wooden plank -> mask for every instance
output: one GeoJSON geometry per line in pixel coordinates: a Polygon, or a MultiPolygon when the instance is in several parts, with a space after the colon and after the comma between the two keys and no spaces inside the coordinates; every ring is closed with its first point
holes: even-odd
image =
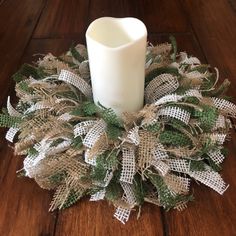
{"type": "Polygon", "coordinates": [[[178,1],[167,1],[163,0],[155,1],[150,1],[141,0],[137,1],[134,1],[132,5],[130,5],[131,11],[133,7],[133,6],[137,4],[137,8],[139,9],[139,14],[138,16],[146,23],[148,30],[149,33],[158,33],[162,32],[166,33],[171,32],[185,32],[189,31],[190,27],[186,18],[182,11],[181,6],[178,1]]]}
{"type": "Polygon", "coordinates": [[[79,0],[68,0],[64,1],[58,0],[48,0],[47,4],[37,27],[34,34],[33,38],[56,38],[54,37],[61,38],[68,38],[84,35],[86,22],[87,18],[89,1],[79,0]]]}
{"type": "MultiPolygon", "coordinates": [[[[12,152],[7,146],[6,142],[0,139],[0,155],[5,157],[0,159],[1,194],[0,235],[52,235],[56,216],[47,212],[50,197],[48,192],[41,190],[33,181],[15,178],[15,171],[21,167],[21,159],[12,156],[12,152]]],[[[186,211],[182,212],[171,211],[165,214],[166,234],[175,235],[236,235],[234,223],[236,214],[235,207],[235,158],[231,151],[228,159],[225,164],[223,174],[226,180],[231,186],[223,197],[204,187],[194,185],[196,202],[192,203],[186,211]]],[[[56,235],[108,235],[112,234],[119,235],[164,235],[159,208],[147,204],[143,207],[142,218],[136,221],[134,212],[125,227],[111,217],[114,209],[103,202],[97,203],[88,202],[84,199],[76,205],[60,213],[56,230],[56,235]]],[[[107,14],[117,16],[134,15],[145,21],[149,31],[156,32],[184,32],[189,30],[187,22],[181,11],[177,2],[157,1],[157,3],[135,1],[131,4],[126,1],[115,1],[111,3],[104,1],[91,1],[91,7],[90,20],[107,14]],[[153,14],[150,19],[146,14],[153,14]],[[172,19],[165,19],[171,14],[172,19]],[[168,13],[167,7],[172,5],[168,13]],[[176,6],[177,11],[172,6],[176,6]]],[[[78,6],[69,1],[69,6],[56,0],[48,2],[47,11],[43,17],[35,37],[66,37],[70,39],[33,40],[30,44],[26,53],[28,55],[50,51],[57,54],[67,49],[71,42],[71,38],[79,39],[84,38],[83,33],[85,29],[86,15],[81,14],[82,27],[73,24],[73,19],[79,16],[73,10],[74,6],[78,11],[78,6]],[[53,2],[61,6],[53,9],[53,2]],[[65,6],[65,18],[63,21],[64,11],[65,6]],[[71,11],[73,16],[68,16],[71,11]]],[[[41,1],[34,2],[34,8],[29,11],[31,2],[26,0],[21,2],[14,0],[18,5],[14,8],[13,1],[1,1],[0,16],[0,35],[9,35],[0,44],[0,55],[11,61],[11,63],[4,64],[0,72],[5,71],[2,77],[7,78],[17,65],[22,53],[19,49],[24,49],[26,45],[19,36],[24,27],[32,30],[31,26],[36,24],[37,17],[27,18],[26,14],[40,12],[35,9],[41,1]],[[12,18],[6,25],[4,20],[10,13],[6,6],[10,7],[17,12],[24,12],[23,16],[19,17],[14,16],[16,26],[12,28],[12,18]],[[28,2],[27,6],[22,2],[28,2]],[[6,48],[8,41],[10,46],[6,48]],[[25,20],[24,24],[20,21],[25,20]]],[[[207,35],[207,30],[199,31],[198,40],[202,35],[208,39],[201,39],[201,45],[209,61],[220,68],[223,75],[233,77],[234,71],[233,65],[226,57],[234,58],[229,45],[233,45],[232,36],[217,35],[216,40],[214,35],[207,35]],[[220,49],[223,41],[227,49],[220,49]],[[218,57],[219,51],[223,61],[218,57]],[[203,42],[208,42],[204,47],[203,42]],[[227,54],[222,54],[226,50],[227,54]]],[[[226,31],[217,28],[218,20],[212,19],[216,10],[213,5],[207,9],[214,9],[210,19],[204,10],[202,16],[200,8],[206,4],[202,0],[198,6],[193,0],[187,6],[198,13],[198,18],[194,14],[195,27],[201,27],[196,24],[205,25],[201,18],[211,20],[206,24],[209,32],[212,26],[215,31],[220,30],[221,34],[228,33],[230,28],[234,31],[233,24],[227,21],[232,20],[232,14],[228,12],[228,17],[223,9],[224,17],[230,26],[226,31]],[[211,21],[215,24],[213,27],[211,21]]],[[[181,51],[185,50],[190,53],[204,59],[194,38],[189,34],[176,34],[181,51]]],[[[0,100],[5,97],[11,84],[3,80],[0,84],[1,90],[0,100]]],[[[148,37],[153,43],[167,40],[167,36],[153,34],[148,37]]],[[[233,143],[229,144],[230,150],[235,150],[236,140],[233,134],[233,143]]],[[[81,1],[80,7],[87,3],[81,1]]],[[[28,30],[24,35],[29,36],[28,30]]],[[[225,4],[220,0],[220,4],[225,4]]]]}
{"type": "Polygon", "coordinates": [[[181,0],[183,8],[184,8],[187,15],[192,24],[195,33],[207,58],[208,62],[214,66],[218,67],[221,73],[222,77],[235,77],[236,73],[236,49],[235,45],[236,37],[236,12],[232,4],[231,4],[226,0],[210,0],[206,1],[202,0],[196,1],[181,0]]]}
{"type": "Polygon", "coordinates": [[[67,51],[70,47],[73,42],[73,41],[77,43],[81,43],[78,38],[72,38],[74,39],[69,38],[71,39],[32,39],[29,44],[24,54],[23,62],[32,61],[37,61],[37,59],[43,55],[46,55],[47,53],[51,53],[57,56],[58,56],[67,51]]]}
{"type": "Polygon", "coordinates": [[[45,190],[39,188],[36,184],[31,181],[27,179],[20,179],[16,177],[16,170],[20,169],[22,165],[22,158],[13,156],[13,153],[11,149],[7,147],[7,143],[3,143],[4,147],[0,152],[1,157],[4,156],[3,164],[7,163],[7,172],[1,179],[1,183],[0,194],[1,198],[0,205],[1,210],[0,219],[0,235],[5,235],[9,236],[22,235],[26,236],[37,235],[52,235],[54,230],[54,225],[56,217],[56,213],[48,213],[48,206],[51,198],[49,192],[45,192],[45,190]]]}
{"type": "MultiPolygon", "coordinates": [[[[6,95],[9,94],[9,88],[11,88],[10,91],[13,91],[13,81],[8,78],[14,73],[16,69],[27,44],[45,3],[45,1],[41,0],[34,4],[29,0],[22,1],[12,0],[8,1],[2,1],[0,9],[0,33],[1,37],[0,44],[0,63],[1,67],[0,74],[0,104],[1,106],[6,99],[6,95]],[[21,12],[25,12],[22,16],[21,12]],[[11,15],[11,18],[8,16],[11,15]]],[[[6,161],[3,157],[0,161],[6,161]]],[[[7,170],[6,165],[2,169],[7,170]]],[[[3,170],[0,175],[5,173],[3,170]]]]}
{"type": "MultiPolygon", "coordinates": [[[[48,215],[47,211],[41,211],[47,203],[46,198],[42,198],[43,191],[34,187],[30,189],[29,186],[29,182],[16,178],[16,172],[20,167],[21,159],[13,156],[13,151],[7,146],[7,142],[3,138],[5,132],[1,128],[0,157],[0,181],[1,185],[0,192],[1,199],[0,204],[1,209],[0,220],[0,235],[44,235],[54,230],[54,215],[48,215]]],[[[13,90],[13,83],[9,78],[11,74],[15,71],[26,46],[46,1],[40,0],[33,3],[31,0],[19,1],[7,0],[9,1],[1,1],[0,14],[0,33],[1,37],[0,44],[0,63],[1,67],[0,74],[0,86],[1,90],[0,97],[1,105],[5,99],[6,95],[9,94],[9,90],[13,90]]]]}
{"type": "Polygon", "coordinates": [[[1,0],[0,2],[0,6],[4,1],[6,0],[1,0]]]}
{"type": "Polygon", "coordinates": [[[73,207],[65,210],[59,214],[58,223],[56,230],[56,236],[73,235],[95,236],[106,235],[120,235],[124,236],[129,235],[141,236],[145,235],[152,236],[159,236],[163,235],[162,225],[159,213],[159,209],[158,207],[147,204],[142,208],[142,214],[139,220],[136,219],[137,212],[133,212],[128,222],[124,225],[112,217],[114,213],[114,207],[110,206],[105,202],[88,202],[88,199],[84,199],[77,204],[73,207]]]}
{"type": "MultiPolygon", "coordinates": [[[[19,157],[14,157],[12,149],[8,147],[8,143],[4,140],[5,130],[1,128],[0,137],[0,194],[1,198],[0,205],[1,210],[0,219],[0,235],[6,235],[11,236],[18,235],[51,235],[54,230],[55,214],[48,214],[47,207],[49,203],[49,193],[39,189],[32,181],[16,178],[16,170],[20,169],[22,165],[22,159],[19,157]]],[[[13,91],[13,82],[9,78],[15,71],[18,66],[23,53],[37,22],[45,3],[45,0],[40,0],[33,2],[30,0],[19,1],[21,0],[9,0],[7,1],[1,1],[0,14],[0,33],[1,37],[0,44],[0,62],[1,66],[0,75],[0,98],[1,104],[5,103],[6,95],[13,91]]]]}
{"type": "Polygon", "coordinates": [[[234,11],[236,12],[236,1],[234,0],[227,0],[231,6],[234,11]]]}
{"type": "Polygon", "coordinates": [[[105,16],[124,17],[131,16],[136,17],[142,20],[146,24],[149,33],[166,32],[184,32],[189,31],[190,27],[178,1],[168,1],[162,0],[156,1],[136,0],[128,1],[122,0],[112,1],[106,0],[102,1],[98,0],[91,0],[90,7],[89,22],[90,22],[99,17],[105,16]]]}
{"type": "Polygon", "coordinates": [[[10,0],[6,1],[2,1],[0,9],[0,33],[1,37],[0,44],[0,63],[1,67],[0,74],[0,85],[1,91],[0,96],[1,106],[3,101],[7,94],[9,94],[9,89],[13,84],[9,78],[12,73],[17,69],[19,61],[22,55],[32,33],[40,15],[45,3],[45,0],[40,0],[32,2],[32,0],[10,0]]]}

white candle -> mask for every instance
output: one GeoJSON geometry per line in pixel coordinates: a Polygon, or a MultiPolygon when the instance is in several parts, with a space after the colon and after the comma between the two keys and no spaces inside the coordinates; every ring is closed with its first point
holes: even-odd
{"type": "Polygon", "coordinates": [[[86,38],[90,68],[93,92],[94,103],[100,103],[107,108],[111,108],[119,115],[123,112],[127,111],[128,112],[137,111],[143,107],[144,94],[145,60],[147,33],[145,25],[138,19],[129,17],[127,18],[121,18],[103,17],[92,22],[89,26],[86,32],[86,38]]]}

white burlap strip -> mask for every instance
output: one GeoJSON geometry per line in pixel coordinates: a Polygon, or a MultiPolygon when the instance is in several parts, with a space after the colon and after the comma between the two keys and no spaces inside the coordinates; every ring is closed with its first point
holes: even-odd
{"type": "Polygon", "coordinates": [[[135,173],[135,157],[134,150],[133,148],[129,148],[123,147],[122,150],[122,169],[121,174],[120,181],[132,184],[134,175],[135,173]]]}
{"type": "Polygon", "coordinates": [[[233,128],[233,125],[231,120],[227,118],[226,121],[226,125],[227,123],[228,128],[231,128],[229,129],[233,128]]]}
{"type": "Polygon", "coordinates": [[[236,105],[231,102],[228,101],[220,98],[214,97],[212,97],[213,104],[217,107],[216,108],[229,115],[229,116],[236,117],[236,105]]]}
{"type": "Polygon", "coordinates": [[[152,164],[159,173],[163,176],[164,176],[169,172],[170,168],[166,163],[160,160],[154,160],[153,159],[152,164]]]}
{"type": "Polygon", "coordinates": [[[191,177],[200,182],[211,188],[217,192],[222,195],[228,187],[224,181],[223,180],[221,176],[216,172],[211,170],[206,170],[208,171],[192,171],[188,173],[191,177]]]}
{"type": "Polygon", "coordinates": [[[34,147],[39,153],[39,154],[35,160],[36,161],[38,161],[34,163],[37,164],[37,162],[46,156],[54,155],[58,153],[60,153],[68,149],[70,146],[72,142],[70,139],[66,138],[64,138],[66,139],[55,146],[50,146],[53,144],[53,140],[44,139],[42,140],[38,143],[34,145],[34,147]]]}
{"type": "Polygon", "coordinates": [[[220,114],[217,119],[215,125],[214,124],[213,130],[222,129],[224,129],[226,125],[226,120],[224,116],[220,114]]]}
{"type": "Polygon", "coordinates": [[[179,120],[185,123],[186,124],[188,124],[190,119],[190,113],[178,107],[167,107],[159,109],[157,113],[157,117],[161,117],[174,118],[179,120]]]}
{"type": "MultiPolygon", "coordinates": [[[[45,152],[43,151],[36,156],[35,157],[33,161],[31,166],[29,166],[29,168],[37,166],[38,163],[45,158],[45,152]]],[[[29,177],[31,177],[30,175],[29,177]]]]}
{"type": "Polygon", "coordinates": [[[10,116],[19,117],[20,117],[23,115],[19,112],[11,105],[10,100],[10,96],[8,96],[7,101],[7,109],[10,116]]]}
{"type": "Polygon", "coordinates": [[[84,156],[85,160],[86,163],[92,165],[92,166],[96,166],[96,156],[92,156],[92,158],[89,152],[91,150],[87,149],[85,152],[84,156]]]}
{"type": "Polygon", "coordinates": [[[155,159],[160,160],[168,159],[169,157],[166,151],[165,150],[164,146],[160,143],[157,143],[155,146],[154,150],[153,151],[153,155],[155,159]]]}
{"type": "MultiPolygon", "coordinates": [[[[34,147],[38,152],[38,155],[34,156],[34,159],[32,163],[32,166],[36,166],[41,160],[48,156],[57,155],[55,154],[60,153],[66,150],[70,147],[71,143],[71,140],[65,140],[57,145],[58,146],[51,146],[53,142],[52,140],[43,139],[43,140],[38,143],[35,144],[34,147]]],[[[27,158],[26,159],[27,161],[27,158]]]]}
{"type": "Polygon", "coordinates": [[[147,103],[152,103],[156,101],[161,97],[167,94],[169,94],[173,92],[179,87],[179,83],[177,77],[174,76],[170,74],[165,74],[165,73],[158,76],[150,82],[147,86],[145,90],[145,98],[147,103]]]}
{"type": "Polygon", "coordinates": [[[151,59],[145,63],[145,69],[148,69],[152,63],[153,61],[153,59],[151,59]]]}
{"type": "Polygon", "coordinates": [[[120,206],[118,207],[117,208],[115,212],[114,217],[122,223],[124,224],[128,221],[131,211],[131,209],[125,208],[120,206]]]}
{"type": "Polygon", "coordinates": [[[199,99],[203,98],[202,97],[202,95],[199,90],[195,89],[191,89],[187,90],[184,94],[184,97],[195,97],[199,99]]]}
{"type": "Polygon", "coordinates": [[[90,129],[96,124],[96,121],[94,120],[86,120],[88,121],[83,121],[74,126],[74,133],[75,137],[80,136],[87,134],[90,129]]]}
{"type": "Polygon", "coordinates": [[[210,134],[210,137],[212,141],[216,142],[221,145],[223,145],[223,144],[225,141],[227,135],[226,134],[218,133],[214,133],[210,134]]]}
{"type": "Polygon", "coordinates": [[[13,128],[11,127],[7,132],[5,137],[7,141],[8,140],[9,142],[13,142],[15,136],[20,129],[18,128],[13,128]]]}
{"type": "Polygon", "coordinates": [[[217,192],[221,194],[223,194],[225,190],[226,190],[228,186],[225,183],[220,175],[216,172],[212,170],[210,170],[208,166],[206,166],[206,170],[202,171],[190,171],[190,163],[189,163],[185,160],[170,160],[172,161],[168,161],[168,165],[170,166],[171,170],[178,172],[185,173],[189,175],[189,176],[202,183],[211,188],[217,192]]]}
{"type": "Polygon", "coordinates": [[[37,165],[38,162],[46,157],[47,151],[48,151],[50,147],[53,142],[53,141],[46,140],[42,139],[44,140],[40,141],[40,143],[35,144],[34,147],[38,152],[39,153],[34,160],[33,164],[34,166],[37,165]]]}
{"type": "Polygon", "coordinates": [[[139,132],[138,134],[139,130],[139,128],[140,127],[136,126],[134,128],[129,131],[127,137],[127,141],[136,145],[137,146],[139,145],[140,141],[139,132]]]}
{"type": "Polygon", "coordinates": [[[166,95],[162,97],[155,102],[155,105],[159,105],[157,106],[170,102],[176,102],[182,99],[184,97],[181,95],[173,94],[169,94],[167,95],[166,95]]]}
{"type": "Polygon", "coordinates": [[[182,52],[181,51],[182,56],[181,54],[181,59],[183,59],[179,62],[182,64],[196,65],[200,65],[201,63],[199,59],[195,57],[188,57],[186,53],[182,52]]]}
{"type": "Polygon", "coordinates": [[[82,78],[75,74],[67,70],[61,70],[61,73],[59,75],[58,80],[63,81],[67,83],[71,84],[77,88],[87,97],[92,97],[92,90],[89,84],[82,79],[82,78]]]}
{"type": "Polygon", "coordinates": [[[168,160],[167,164],[169,165],[171,170],[174,171],[184,173],[188,173],[190,170],[190,162],[186,161],[188,160],[178,159],[171,159],[169,160],[168,160]]]}
{"type": "Polygon", "coordinates": [[[91,195],[90,200],[91,201],[96,201],[103,200],[105,196],[106,192],[106,191],[107,190],[103,189],[99,191],[94,194],[91,195]]]}
{"type": "MultiPolygon", "coordinates": [[[[124,193],[122,199],[131,206],[134,206],[136,203],[136,199],[133,191],[131,185],[127,183],[122,183],[121,181],[121,185],[124,191],[124,193]]],[[[116,210],[114,216],[117,219],[122,223],[124,224],[128,221],[131,211],[131,209],[129,208],[125,208],[121,206],[118,206],[116,210]]]]}
{"type": "Polygon", "coordinates": [[[72,142],[72,141],[68,139],[69,140],[65,140],[60,143],[57,145],[49,148],[46,153],[47,156],[51,155],[55,155],[56,154],[64,151],[68,149],[70,146],[72,142]]]}
{"type": "Polygon", "coordinates": [[[106,187],[107,187],[112,179],[113,177],[113,170],[107,170],[106,175],[103,181],[104,181],[104,185],[101,186],[106,187]]]}
{"type": "Polygon", "coordinates": [[[29,114],[28,113],[43,109],[48,109],[52,108],[50,103],[48,103],[44,101],[39,101],[41,102],[38,102],[30,106],[25,112],[25,114],[29,114]]]}
{"type": "Polygon", "coordinates": [[[174,94],[176,93],[166,95],[162,97],[155,102],[155,106],[156,104],[157,106],[165,104],[169,102],[176,102],[180,101],[184,98],[189,97],[195,97],[199,99],[203,98],[202,97],[201,93],[198,90],[194,89],[189,89],[191,90],[187,90],[184,94],[185,95],[180,95],[174,94]]]}
{"type": "Polygon", "coordinates": [[[81,62],[79,66],[79,72],[81,76],[82,77],[86,79],[90,78],[89,63],[89,61],[87,60],[82,62],[81,62]]]}
{"type": "Polygon", "coordinates": [[[133,206],[137,203],[135,195],[132,188],[132,184],[127,183],[120,181],[120,183],[124,191],[124,198],[125,198],[127,203],[132,206],[133,206]]]}
{"type": "Polygon", "coordinates": [[[94,147],[93,146],[99,138],[101,135],[105,133],[106,125],[105,121],[101,120],[98,120],[92,127],[88,132],[85,137],[83,141],[83,143],[86,147],[90,148],[94,147]]]}
{"type": "Polygon", "coordinates": [[[35,160],[37,156],[35,155],[27,155],[24,160],[23,163],[26,176],[31,177],[29,178],[33,178],[34,176],[34,171],[32,171],[32,166],[34,166],[34,160],[35,160]]]}
{"type": "Polygon", "coordinates": [[[61,115],[56,119],[63,121],[69,121],[75,116],[68,114],[70,113],[65,113],[61,115]]]}
{"type": "Polygon", "coordinates": [[[218,164],[222,163],[225,157],[221,152],[222,151],[219,150],[215,151],[211,151],[207,153],[210,158],[217,164],[218,164]]]}
{"type": "Polygon", "coordinates": [[[39,66],[44,68],[48,70],[56,69],[58,74],[60,71],[60,70],[64,69],[68,70],[72,70],[67,63],[65,63],[59,60],[54,56],[50,53],[49,53],[41,59],[37,60],[39,61],[37,62],[39,66]]]}

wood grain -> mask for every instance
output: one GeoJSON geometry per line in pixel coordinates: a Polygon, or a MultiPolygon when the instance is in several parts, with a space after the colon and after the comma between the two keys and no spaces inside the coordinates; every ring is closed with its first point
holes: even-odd
{"type": "MultiPolygon", "coordinates": [[[[22,167],[22,158],[14,156],[12,148],[8,147],[8,143],[3,139],[5,130],[1,129],[0,136],[1,136],[0,149],[0,198],[1,196],[0,207],[1,211],[0,216],[0,235],[8,236],[23,235],[52,235],[54,230],[55,214],[49,214],[47,208],[49,201],[49,193],[39,189],[37,185],[28,179],[20,179],[16,177],[16,171],[22,167]]],[[[0,11],[0,63],[1,67],[0,74],[0,89],[1,87],[0,100],[1,104],[5,103],[6,99],[6,95],[13,91],[13,82],[9,79],[10,75],[14,73],[18,66],[23,53],[26,47],[46,1],[40,0],[33,2],[31,0],[17,1],[9,0],[1,2],[0,11]]]]}
{"type": "Polygon", "coordinates": [[[222,77],[236,77],[236,48],[235,44],[236,38],[236,11],[228,1],[224,0],[210,0],[206,1],[202,0],[194,1],[185,0],[181,0],[183,8],[185,9],[185,12],[189,19],[192,23],[193,29],[199,41],[209,63],[214,66],[218,67],[221,73],[222,77]]]}
{"type": "MultiPolygon", "coordinates": [[[[1,0],[0,5],[0,104],[5,103],[7,94],[13,93],[13,82],[7,78],[15,71],[21,62],[29,62],[37,59],[32,54],[52,52],[56,56],[67,50],[73,41],[85,43],[84,33],[89,23],[96,18],[103,16],[112,16],[119,17],[132,16],[140,18],[146,24],[149,33],[148,40],[153,43],[168,41],[169,33],[173,33],[177,40],[179,51],[185,51],[200,58],[202,62],[207,62],[219,68],[221,73],[221,80],[225,77],[229,78],[233,85],[229,95],[235,96],[236,54],[235,40],[236,36],[236,14],[234,1],[228,0],[210,0],[206,1],[182,0],[167,1],[163,0],[87,0],[69,0],[65,1],[55,0],[1,0]]],[[[194,193],[196,201],[190,204],[187,210],[180,212],[173,210],[165,212],[157,207],[147,204],[143,206],[141,218],[136,220],[137,212],[132,212],[130,220],[125,226],[112,217],[115,209],[104,202],[90,202],[85,198],[74,206],[61,212],[48,213],[48,209],[51,198],[51,193],[41,189],[31,180],[24,178],[17,178],[15,172],[22,167],[22,157],[13,157],[13,152],[4,139],[5,129],[0,129],[0,210],[0,235],[9,236],[21,235],[28,236],[64,236],[82,235],[89,236],[132,235],[139,236],[146,235],[201,236],[236,235],[236,207],[235,203],[236,195],[236,160],[235,156],[236,144],[236,132],[232,132],[232,142],[228,144],[230,153],[224,164],[222,175],[230,187],[223,197],[208,188],[201,185],[193,184],[194,193]]]]}
{"type": "Polygon", "coordinates": [[[4,99],[9,92],[9,88],[13,87],[13,83],[9,82],[9,78],[12,73],[14,73],[18,66],[19,61],[29,40],[34,29],[36,25],[41,12],[44,6],[45,2],[44,0],[39,0],[32,2],[32,0],[9,0],[7,1],[3,1],[0,6],[0,69],[0,87],[5,89],[1,89],[0,98],[0,105],[2,106],[4,99]]]}
{"type": "Polygon", "coordinates": [[[147,204],[142,208],[142,216],[138,221],[136,218],[138,212],[132,212],[131,216],[128,222],[124,225],[122,224],[113,217],[114,211],[114,207],[110,206],[105,202],[88,202],[88,199],[84,199],[77,204],[72,208],[68,209],[64,211],[59,214],[58,223],[56,230],[56,236],[73,235],[95,236],[106,235],[115,235],[120,236],[131,235],[144,236],[142,235],[158,236],[162,236],[163,232],[161,218],[158,207],[147,204]]]}
{"type": "Polygon", "coordinates": [[[172,32],[187,32],[189,29],[189,25],[185,16],[182,11],[181,6],[178,1],[170,1],[160,0],[156,1],[144,0],[128,0],[130,1],[122,0],[118,0],[114,1],[104,0],[103,1],[97,0],[91,0],[90,7],[89,18],[89,22],[99,17],[105,16],[124,17],[131,16],[136,17],[142,20],[146,25],[149,33],[172,32]]]}
{"type": "Polygon", "coordinates": [[[58,0],[48,0],[44,11],[41,17],[38,25],[33,37],[36,38],[53,38],[58,37],[69,38],[77,36],[84,35],[86,22],[88,11],[89,1],[85,0],[68,0],[64,1],[58,0]]]}

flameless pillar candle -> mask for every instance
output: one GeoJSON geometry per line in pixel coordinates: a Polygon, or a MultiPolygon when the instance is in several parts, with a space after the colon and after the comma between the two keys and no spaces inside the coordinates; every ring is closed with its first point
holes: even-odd
{"type": "Polygon", "coordinates": [[[92,22],[89,26],[86,32],[86,37],[91,77],[94,102],[99,103],[108,108],[112,108],[119,116],[123,112],[128,112],[137,111],[143,107],[144,93],[145,61],[147,34],[146,26],[138,19],[129,17],[127,18],[121,18],[103,17],[92,22]]]}

